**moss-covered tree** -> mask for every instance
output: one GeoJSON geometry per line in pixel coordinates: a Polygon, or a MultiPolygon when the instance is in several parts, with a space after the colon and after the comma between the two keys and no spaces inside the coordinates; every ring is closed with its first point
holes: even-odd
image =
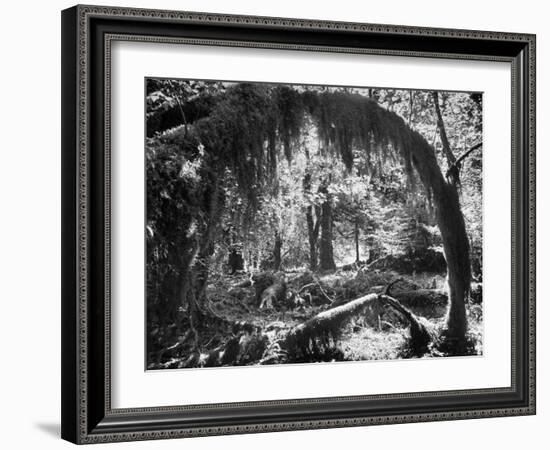
{"type": "MultiPolygon", "coordinates": [[[[186,308],[195,322],[192,327],[209,315],[204,293],[214,241],[220,232],[219,223],[226,202],[224,186],[229,176],[234,180],[249,212],[259,208],[259,193],[277,181],[277,161],[281,158],[291,161],[301,149],[297,144],[305,118],[313,122],[324,152],[338,156],[349,172],[354,165],[356,152],[363,152],[368,163],[374,166],[387,158],[395,158],[400,161],[413,189],[418,176],[428,198],[433,202],[438,226],[441,232],[448,272],[449,302],[446,331],[448,337],[459,342],[464,341],[466,330],[466,303],[470,282],[469,244],[456,185],[445,178],[438,162],[434,149],[419,132],[413,131],[399,115],[380,106],[376,101],[356,92],[280,86],[256,85],[240,83],[210,95],[216,95],[216,101],[206,106],[192,123],[189,119],[185,125],[151,139],[147,145],[153,173],[147,175],[158,181],[148,186],[148,199],[155,207],[148,208],[149,252],[162,254],[161,259],[171,267],[169,276],[165,274],[162,279],[175,286],[164,292],[179,292],[174,300],[156,299],[155,305],[168,304],[173,316],[179,307],[186,308]],[[183,199],[175,211],[170,211],[170,220],[161,226],[159,218],[167,213],[161,202],[163,197],[183,199]],[[159,244],[158,235],[170,244],[159,244]]],[[[321,207],[321,237],[319,263],[321,268],[334,268],[331,243],[332,237],[332,212],[328,188],[324,188],[325,203],[321,207]]],[[[311,189],[311,184],[304,179],[304,190],[311,189]]]]}

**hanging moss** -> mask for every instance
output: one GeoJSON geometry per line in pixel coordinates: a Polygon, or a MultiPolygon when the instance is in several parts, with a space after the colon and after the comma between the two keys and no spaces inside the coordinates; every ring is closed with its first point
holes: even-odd
{"type": "Polygon", "coordinates": [[[288,86],[278,86],[274,89],[272,94],[277,107],[277,127],[279,135],[283,148],[286,159],[290,162],[292,158],[293,147],[298,142],[304,122],[304,105],[302,101],[302,96],[294,89],[288,86]]]}
{"type": "Polygon", "coordinates": [[[379,172],[389,158],[394,159],[397,151],[403,160],[406,175],[413,176],[410,149],[411,144],[409,136],[411,131],[400,117],[384,109],[372,100],[361,95],[347,92],[323,92],[319,93],[308,91],[304,96],[304,103],[307,107],[307,111],[313,119],[324,148],[337,152],[349,171],[354,163],[354,150],[358,149],[366,152],[367,161],[371,160],[370,156],[373,149],[372,142],[374,140],[379,172]]]}
{"type": "MultiPolygon", "coordinates": [[[[416,186],[413,168],[419,165],[418,157],[413,157],[413,151],[428,155],[434,151],[421,135],[410,129],[401,117],[383,108],[371,99],[359,94],[340,91],[333,92],[308,89],[301,90],[293,87],[242,83],[234,86],[218,97],[218,101],[208,116],[196,121],[184,134],[180,133],[178,137],[180,145],[189,147],[199,142],[210,159],[213,171],[222,174],[226,168],[233,174],[241,191],[252,207],[256,204],[257,194],[269,184],[275,182],[280,149],[289,162],[297,149],[306,116],[310,117],[317,129],[322,151],[338,154],[349,171],[353,167],[355,154],[364,152],[368,170],[382,176],[385,164],[400,160],[411,188],[416,186]]],[[[418,174],[431,199],[433,186],[432,171],[419,169],[418,174]]]]}

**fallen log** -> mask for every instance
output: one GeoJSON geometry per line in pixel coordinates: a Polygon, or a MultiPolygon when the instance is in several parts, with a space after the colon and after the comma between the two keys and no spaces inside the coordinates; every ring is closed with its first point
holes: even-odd
{"type": "Polygon", "coordinates": [[[378,300],[379,296],[376,294],[370,294],[339,306],[328,310],[318,314],[312,318],[290,330],[282,341],[280,346],[285,350],[291,359],[297,357],[310,354],[318,353],[321,348],[328,348],[332,342],[335,343],[339,336],[343,327],[350,322],[353,318],[362,314],[371,303],[378,300]]]}
{"type": "Polygon", "coordinates": [[[418,318],[408,309],[399,303],[396,299],[385,294],[370,294],[318,314],[312,318],[290,330],[283,339],[280,346],[284,349],[291,359],[297,357],[319,353],[322,349],[326,349],[335,344],[346,325],[356,318],[366,314],[368,307],[375,302],[380,301],[396,310],[410,326],[410,343],[412,352],[417,355],[423,353],[428,344],[432,341],[432,334],[425,323],[418,318]]]}

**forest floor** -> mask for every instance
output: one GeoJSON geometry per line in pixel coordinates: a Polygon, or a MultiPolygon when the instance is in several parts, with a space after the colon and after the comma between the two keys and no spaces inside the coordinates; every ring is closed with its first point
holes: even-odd
{"type": "MultiPolygon", "coordinates": [[[[364,270],[359,267],[352,267],[347,270],[340,269],[330,273],[319,274],[301,270],[294,270],[267,274],[271,281],[281,282],[284,290],[266,300],[265,289],[257,278],[253,280],[249,274],[225,275],[210,279],[206,295],[211,313],[216,317],[223,318],[223,323],[237,325],[230,328],[213,324],[200,328],[200,344],[182,343],[176,352],[165,352],[154,361],[149,360],[149,369],[258,364],[289,362],[388,360],[415,357],[430,357],[447,356],[446,352],[434,342],[419,354],[412,351],[410,343],[410,324],[396,311],[381,302],[371,302],[361,314],[355,315],[338,330],[337,337],[320,351],[283,361],[261,359],[261,353],[267,353],[263,342],[260,353],[253,357],[242,358],[243,335],[282,336],[319,314],[369,294],[383,294],[391,283],[391,295],[431,330],[440,330],[444,325],[447,306],[447,298],[444,275],[437,273],[401,274],[391,270],[364,270]],[[241,357],[224,361],[223,354],[228,352],[228,341],[236,339],[241,347],[241,357]],[[197,347],[201,356],[193,358],[193,352],[197,353],[197,347]]],[[[482,355],[483,309],[480,286],[474,285],[472,298],[467,306],[468,322],[468,343],[462,355],[482,355]]]]}

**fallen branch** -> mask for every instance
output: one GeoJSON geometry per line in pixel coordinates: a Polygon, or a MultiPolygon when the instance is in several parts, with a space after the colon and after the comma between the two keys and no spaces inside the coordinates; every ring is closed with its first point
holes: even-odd
{"type": "Polygon", "coordinates": [[[375,265],[380,262],[388,259],[394,255],[386,255],[376,259],[365,265],[360,269],[363,271],[369,269],[375,265]]]}
{"type": "Polygon", "coordinates": [[[334,303],[334,299],[328,296],[328,295],[324,290],[319,282],[317,284],[319,288],[319,289],[323,295],[330,303],[334,303]]]}
{"type": "Polygon", "coordinates": [[[386,296],[390,296],[391,294],[391,288],[396,284],[401,281],[403,281],[403,278],[399,278],[389,283],[384,292],[384,293],[386,296]]]}
{"type": "Polygon", "coordinates": [[[297,292],[297,296],[298,295],[304,290],[314,286],[318,283],[314,282],[312,283],[310,283],[306,284],[300,288],[297,292]]]}
{"type": "Polygon", "coordinates": [[[315,282],[309,283],[303,286],[297,291],[296,295],[299,295],[303,290],[316,286],[318,287],[322,295],[331,303],[335,302],[334,301],[325,291],[318,280],[313,281],[315,282]]]}
{"type": "Polygon", "coordinates": [[[252,285],[252,281],[249,277],[248,279],[246,279],[234,284],[232,287],[233,288],[244,288],[251,287],[252,285]]]}

